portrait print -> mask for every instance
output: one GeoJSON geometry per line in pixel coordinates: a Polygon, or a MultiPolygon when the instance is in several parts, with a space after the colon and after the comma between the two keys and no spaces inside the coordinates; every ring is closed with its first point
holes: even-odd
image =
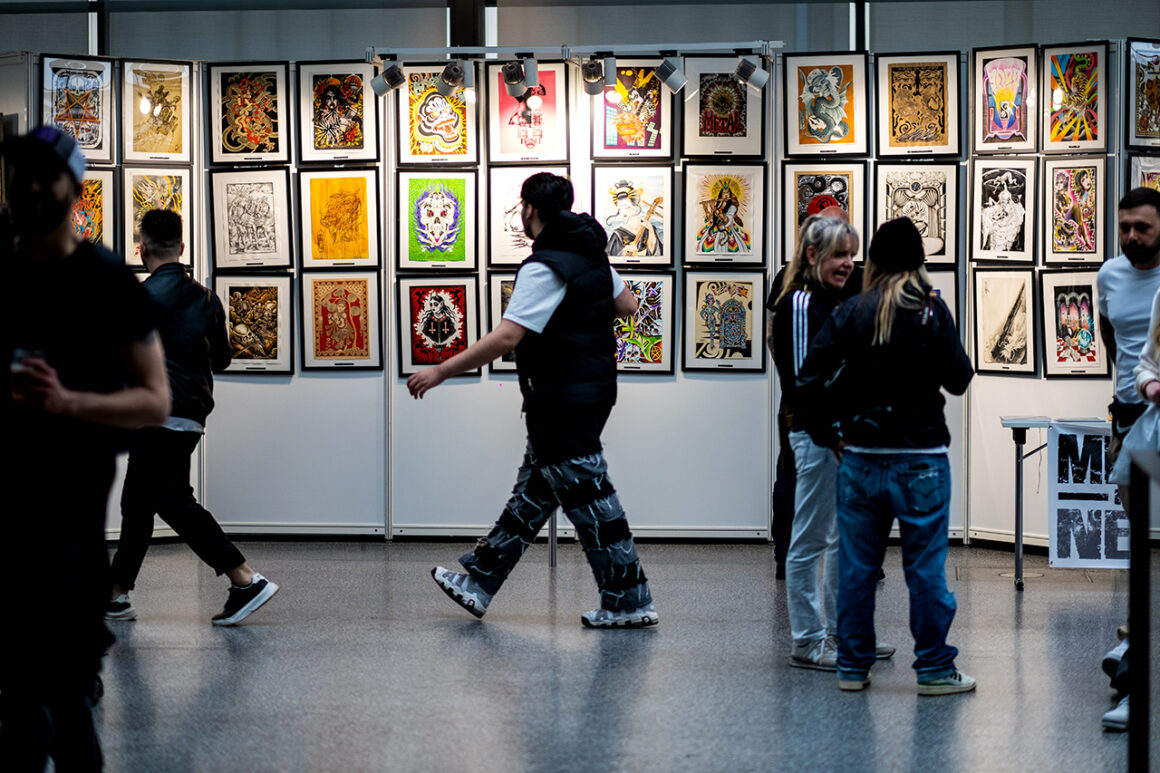
{"type": "Polygon", "coordinates": [[[671,274],[626,274],[622,275],[638,302],[638,308],[632,315],[616,319],[613,324],[616,343],[617,370],[636,372],[671,372],[671,344],[673,303],[672,286],[673,278],[671,274]]]}
{"type": "MultiPolygon", "coordinates": [[[[443,362],[468,348],[477,339],[477,280],[474,276],[437,278],[419,277],[400,277],[398,281],[398,323],[400,375],[407,375],[443,362]]],[[[480,374],[478,368],[470,374],[480,374]]]]}
{"type": "Polygon", "coordinates": [[[1044,163],[1044,202],[1045,206],[1044,229],[1045,263],[1102,262],[1104,247],[1104,165],[1102,157],[1091,157],[1086,159],[1047,159],[1044,163]]]}
{"type": "Polygon", "coordinates": [[[114,247],[113,234],[114,217],[113,212],[114,193],[113,189],[114,181],[113,172],[109,170],[89,170],[81,184],[83,189],[73,204],[71,220],[77,239],[95,244],[101,244],[110,249],[114,247]]]}
{"type": "MultiPolygon", "coordinates": [[[[303,352],[303,369],[377,370],[381,368],[379,276],[377,272],[347,272],[307,272],[302,274],[303,352]]],[[[257,276],[249,282],[259,283],[257,276]]]]}
{"type": "Polygon", "coordinates": [[[232,359],[226,372],[247,373],[292,373],[291,318],[291,278],[287,276],[231,275],[218,273],[214,276],[215,289],[227,312],[227,326],[232,359]]]}
{"type": "Polygon", "coordinates": [[[1099,327],[1098,290],[1095,271],[1045,271],[1040,274],[1042,285],[1044,348],[1045,376],[1077,376],[1102,377],[1108,373],[1108,360],[1099,327]]]}
{"type": "MultiPolygon", "coordinates": [[[[807,218],[829,207],[837,207],[846,212],[850,222],[860,231],[863,225],[865,206],[865,168],[863,164],[834,162],[814,164],[786,163],[783,170],[784,231],[783,260],[788,261],[796,249],[799,229],[807,218]]],[[[862,258],[855,256],[856,261],[862,258]]]]}
{"type": "Polygon", "coordinates": [[[210,174],[213,198],[214,262],[216,268],[256,268],[289,267],[292,261],[289,222],[289,171],[273,168],[248,171],[215,171],[210,174]]]}
{"type": "Polygon", "coordinates": [[[666,221],[667,205],[671,200],[671,169],[666,167],[627,166],[618,165],[597,167],[593,170],[594,215],[608,234],[607,253],[611,262],[618,265],[649,264],[668,264],[672,263],[671,236],[666,221]]]}
{"type": "Polygon", "coordinates": [[[763,258],[764,205],[763,201],[764,171],[762,167],[688,164],[686,168],[685,213],[685,260],[691,262],[761,262],[763,258]]]}
{"type": "Polygon", "coordinates": [[[131,265],[143,266],[140,254],[140,222],[145,213],[154,209],[166,209],[182,216],[182,241],[187,245],[180,262],[192,266],[193,243],[190,234],[189,183],[190,171],[186,169],[134,168],[124,168],[125,218],[125,242],[126,262],[131,265]]]}
{"type": "Polygon", "coordinates": [[[684,102],[683,155],[715,157],[732,156],[762,156],[764,145],[763,107],[765,96],[764,90],[755,90],[732,76],[737,64],[737,58],[686,56],[684,69],[688,82],[681,94],[684,102]]]}

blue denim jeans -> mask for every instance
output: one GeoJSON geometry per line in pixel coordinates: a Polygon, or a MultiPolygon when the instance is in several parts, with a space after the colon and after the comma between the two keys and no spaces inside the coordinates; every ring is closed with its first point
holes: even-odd
{"type": "Polygon", "coordinates": [[[840,533],[838,611],[838,675],[843,681],[864,679],[875,660],[874,612],[878,573],[882,565],[889,531],[895,517],[899,521],[905,577],[910,597],[910,629],[915,641],[915,668],[919,682],[939,679],[954,673],[957,649],[945,642],[956,608],[955,598],[946,585],[945,563],[948,547],[949,506],[951,489],[949,463],[946,454],[865,454],[848,451],[843,455],[838,474],[837,520],[840,533]]]}
{"type": "Polygon", "coordinates": [[[787,604],[793,642],[797,646],[805,646],[836,632],[837,615],[835,602],[838,582],[838,534],[835,517],[836,485],[838,462],[831,450],[815,445],[806,432],[793,430],[789,435],[796,467],[795,509],[790,542],[786,557],[786,582],[787,604]],[[819,564],[823,564],[821,578],[819,582],[819,564]]]}

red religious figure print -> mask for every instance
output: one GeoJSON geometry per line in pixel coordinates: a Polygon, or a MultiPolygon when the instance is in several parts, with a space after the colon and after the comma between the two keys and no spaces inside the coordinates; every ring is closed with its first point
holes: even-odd
{"type": "Polygon", "coordinates": [[[314,357],[321,360],[352,359],[368,359],[370,355],[367,333],[367,316],[369,284],[366,279],[328,279],[315,281],[312,286],[312,300],[314,331],[313,341],[314,357]]]}
{"type": "Polygon", "coordinates": [[[410,346],[411,360],[414,365],[433,365],[444,361],[467,348],[466,332],[467,318],[466,288],[462,285],[430,285],[410,287],[409,292],[409,303],[411,326],[410,346]]]}
{"type": "Polygon", "coordinates": [[[221,74],[221,150],[228,154],[270,153],[279,151],[280,131],[278,116],[277,72],[230,72],[221,74]]]}

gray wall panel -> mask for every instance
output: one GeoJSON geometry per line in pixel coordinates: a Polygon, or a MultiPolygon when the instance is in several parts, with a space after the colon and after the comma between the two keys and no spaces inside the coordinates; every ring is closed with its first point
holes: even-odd
{"type": "Polygon", "coordinates": [[[88,53],[88,15],[84,13],[55,13],[51,14],[22,14],[0,15],[0,51],[21,51],[79,54],[88,53]]]}

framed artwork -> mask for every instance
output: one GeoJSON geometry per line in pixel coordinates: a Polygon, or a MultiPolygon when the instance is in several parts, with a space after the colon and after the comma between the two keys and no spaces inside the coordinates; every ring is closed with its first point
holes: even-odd
{"type": "Polygon", "coordinates": [[[683,156],[734,157],[762,157],[764,153],[764,108],[765,90],[754,90],[732,76],[738,60],[734,57],[707,57],[685,56],[683,69],[689,81],[680,94],[684,102],[683,156]]]}
{"type": "Polygon", "coordinates": [[[603,98],[593,103],[592,160],[610,159],[619,160],[643,158],[671,158],[672,112],[671,94],[654,74],[660,60],[616,59],[616,85],[605,86],[603,98]]]}
{"type": "Polygon", "coordinates": [[[375,66],[364,62],[299,62],[298,79],[299,159],[304,162],[377,161],[379,144],[378,101],[368,86],[375,74],[375,66]]]}
{"type": "Polygon", "coordinates": [[[146,212],[155,209],[165,209],[178,213],[182,219],[182,240],[186,246],[180,261],[186,265],[192,265],[193,246],[191,235],[191,223],[190,188],[191,170],[187,168],[124,167],[123,171],[124,219],[124,249],[127,266],[143,267],[140,255],[140,221],[146,212]]]}
{"type": "Polygon", "coordinates": [[[812,55],[784,55],[786,155],[864,155],[868,152],[867,109],[867,83],[868,55],[864,52],[835,52],[812,55]]]}
{"type": "Polygon", "coordinates": [[[1160,191],[1160,157],[1154,156],[1140,156],[1134,155],[1130,157],[1129,189],[1139,187],[1148,187],[1160,191]]]}
{"type": "Polygon", "coordinates": [[[954,51],[911,54],[877,55],[876,60],[877,88],[877,156],[960,155],[959,124],[959,53],[954,51]]]}
{"type": "Polygon", "coordinates": [[[1037,375],[1034,340],[1034,272],[1030,269],[977,269],[974,273],[975,291],[974,301],[975,321],[975,367],[977,372],[1016,375],[1037,375]]]}
{"type": "Polygon", "coordinates": [[[697,271],[691,270],[684,273],[683,371],[715,370],[765,371],[765,348],[764,339],[766,290],[763,271],[697,271]]]}
{"type": "MultiPolygon", "coordinates": [[[[404,88],[398,89],[399,109],[399,132],[398,143],[400,164],[446,163],[472,165],[478,162],[476,102],[466,100],[462,87],[450,97],[443,97],[436,89],[436,84],[447,62],[402,68],[407,80],[404,88]]],[[[475,66],[470,61],[467,66],[475,66]]]]}
{"type": "Polygon", "coordinates": [[[398,197],[399,215],[397,265],[400,270],[421,269],[473,269],[476,265],[476,233],[477,229],[476,172],[398,172],[398,197]]]}
{"type": "Polygon", "coordinates": [[[1131,148],[1144,149],[1160,149],[1160,40],[1134,39],[1127,39],[1127,69],[1126,74],[1127,90],[1126,145],[1131,148]]]}
{"type": "Polygon", "coordinates": [[[227,164],[253,162],[270,163],[284,163],[289,161],[288,67],[286,63],[241,63],[209,66],[211,123],[209,129],[212,164],[227,164]]]}
{"type": "Polygon", "coordinates": [[[488,149],[489,164],[515,163],[562,162],[568,161],[568,68],[565,62],[538,62],[539,86],[527,89],[520,97],[511,97],[504,86],[501,63],[487,64],[487,85],[489,114],[488,149]]]}
{"type": "Polygon", "coordinates": [[[684,263],[718,263],[763,264],[765,251],[765,207],[766,169],[764,165],[725,165],[688,163],[685,168],[683,256],[684,263]]]}
{"type": "Polygon", "coordinates": [[[1101,156],[1044,159],[1043,189],[1044,193],[1043,226],[1044,264],[1077,263],[1102,263],[1107,235],[1105,231],[1105,159],[1101,156]]]}
{"type": "Polygon", "coordinates": [[[303,171],[299,173],[301,219],[302,269],[346,267],[378,267],[380,259],[379,233],[378,174],[377,169],[347,169],[320,171],[303,171]]]}
{"type": "Polygon", "coordinates": [[[229,342],[233,359],[226,373],[244,373],[289,374],[293,372],[292,337],[292,277],[285,275],[238,275],[214,273],[215,290],[227,312],[229,342]]]}
{"type": "MultiPolygon", "coordinates": [[[[511,298],[515,283],[516,272],[506,272],[490,271],[488,277],[489,299],[489,331],[495,329],[499,324],[511,298]]],[[[516,360],[514,350],[491,361],[488,368],[492,372],[516,372],[516,360]]]]}
{"type": "Polygon", "coordinates": [[[667,215],[672,197],[672,166],[618,165],[593,165],[593,214],[608,234],[607,253],[611,262],[618,266],[655,265],[673,265],[673,252],[667,215]]]}
{"type": "Polygon", "coordinates": [[[72,222],[76,235],[80,240],[102,245],[111,250],[114,249],[114,229],[115,225],[114,204],[116,198],[114,170],[109,169],[88,169],[82,182],[82,192],[72,206],[72,222]]]}
{"type": "Polygon", "coordinates": [[[874,230],[883,223],[899,217],[907,217],[913,222],[922,236],[926,260],[929,265],[945,264],[954,265],[957,260],[958,212],[958,164],[878,163],[876,179],[876,216],[874,230]]]}
{"type": "MultiPolygon", "coordinates": [[[[425,276],[421,277],[400,277],[397,282],[398,294],[399,376],[406,376],[440,363],[465,350],[477,340],[478,303],[477,298],[477,276],[425,276]]],[[[479,375],[481,370],[477,369],[461,375],[479,375]]]]}
{"type": "Polygon", "coordinates": [[[1041,148],[1045,152],[1098,152],[1106,149],[1108,124],[1106,107],[1107,91],[1107,43],[1087,43],[1043,48],[1043,78],[1041,107],[1043,139],[1041,148]]]}
{"type": "Polygon", "coordinates": [[[1109,360],[1099,329],[1097,270],[1085,271],[1044,271],[1040,274],[1044,348],[1044,376],[1049,377],[1106,377],[1109,373],[1109,360]]]}
{"type": "Polygon", "coordinates": [[[637,272],[620,274],[638,300],[638,309],[632,316],[617,318],[614,322],[617,368],[620,372],[672,374],[674,370],[672,357],[674,300],[673,287],[675,280],[673,273],[667,271],[652,273],[637,272]]]}
{"type": "Polygon", "coordinates": [[[239,171],[212,171],[210,176],[213,208],[212,215],[214,243],[213,261],[215,269],[285,268],[292,267],[292,254],[289,170],[284,167],[239,171]]]}
{"type": "Polygon", "coordinates": [[[53,126],[72,136],[90,164],[115,164],[116,114],[114,108],[113,61],[102,58],[44,54],[42,58],[42,85],[41,124],[53,126]]]}
{"type": "Polygon", "coordinates": [[[349,272],[326,273],[314,272],[302,274],[303,354],[303,370],[339,369],[348,370],[382,370],[379,272],[349,272]]]}
{"type": "Polygon", "coordinates": [[[1036,100],[1037,76],[1037,48],[1033,45],[1009,48],[980,48],[972,50],[973,149],[975,153],[1007,153],[1032,152],[1036,151],[1038,109],[1036,100]]]}
{"type": "Polygon", "coordinates": [[[958,325],[959,318],[958,314],[957,291],[957,272],[946,266],[935,265],[928,268],[928,275],[931,281],[932,289],[946,305],[951,314],[952,320],[958,325]]]}
{"type": "MultiPolygon", "coordinates": [[[[865,163],[853,161],[812,164],[788,162],[783,165],[783,191],[784,211],[783,215],[784,249],[783,262],[788,263],[797,246],[798,230],[807,218],[830,206],[838,206],[846,212],[850,223],[862,234],[865,220],[865,163]]],[[[859,255],[855,256],[855,261],[861,261],[866,245],[860,244],[859,255]]]]}
{"type": "Polygon", "coordinates": [[[124,158],[126,162],[158,161],[172,163],[188,164],[191,160],[190,109],[192,99],[191,80],[191,64],[184,62],[125,61],[122,66],[122,83],[124,158]]]}
{"type": "Polygon", "coordinates": [[[1033,234],[1035,203],[1035,163],[1034,159],[989,157],[974,160],[972,165],[973,177],[971,253],[972,260],[1034,263],[1033,234]]]}
{"type": "Polygon", "coordinates": [[[524,181],[534,174],[544,172],[568,177],[569,168],[565,166],[549,167],[528,167],[503,166],[489,168],[487,219],[488,223],[489,264],[493,266],[518,266],[530,255],[532,240],[525,234],[521,214],[521,201],[520,192],[524,181]]]}

